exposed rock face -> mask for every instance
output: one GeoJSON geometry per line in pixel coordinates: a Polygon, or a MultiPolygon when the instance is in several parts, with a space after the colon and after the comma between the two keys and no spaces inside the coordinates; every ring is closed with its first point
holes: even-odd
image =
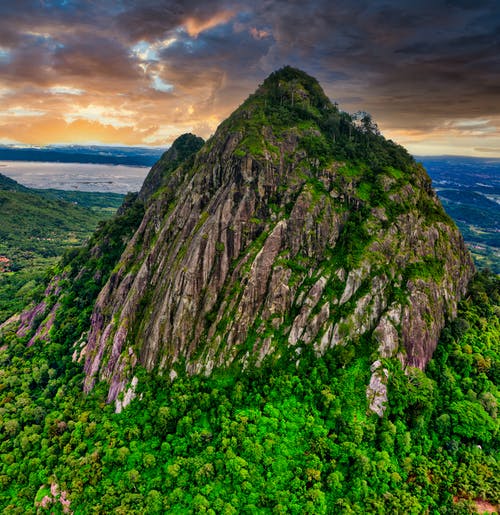
{"type": "MultiPolygon", "coordinates": [[[[313,79],[298,71],[291,81],[277,72],[226,121],[195,157],[164,176],[154,167],[139,196],[148,201],[145,216],[96,302],[85,354],[86,391],[90,390],[98,378],[110,382],[108,401],[114,400],[130,383],[137,364],[175,376],[179,367],[193,373],[207,373],[238,360],[243,366],[258,365],[270,354],[279,354],[282,347],[312,345],[319,356],[332,347],[373,333],[374,345],[382,359],[397,355],[404,365],[424,367],[432,355],[446,317],[452,316],[473,272],[471,259],[455,226],[443,212],[424,170],[408,157],[399,170],[393,166],[355,166],[335,157],[335,136],[325,132],[326,122],[342,127],[342,118],[313,79]],[[292,101],[292,111],[305,120],[277,124],[269,104],[281,95],[281,104],[292,101]],[[326,159],[317,149],[323,145],[333,149],[326,159]]],[[[387,394],[385,368],[375,366],[368,390],[372,409],[382,415],[387,394]]],[[[385,145],[388,155],[396,147],[379,136],[357,135],[369,144],[385,145]]]]}
{"type": "Polygon", "coordinates": [[[38,340],[44,341],[49,339],[49,332],[54,322],[57,310],[60,307],[58,303],[54,303],[51,299],[57,298],[61,291],[60,283],[62,277],[54,276],[44,292],[44,299],[36,305],[20,314],[19,319],[19,324],[17,330],[17,336],[22,337],[35,330],[28,343],[28,347],[32,345],[38,340]]]}
{"type": "Polygon", "coordinates": [[[378,360],[372,364],[371,369],[372,374],[367,389],[367,395],[370,410],[372,411],[381,417],[384,413],[386,408],[386,403],[388,399],[387,394],[387,383],[389,375],[387,369],[383,368],[381,362],[378,360]]]}

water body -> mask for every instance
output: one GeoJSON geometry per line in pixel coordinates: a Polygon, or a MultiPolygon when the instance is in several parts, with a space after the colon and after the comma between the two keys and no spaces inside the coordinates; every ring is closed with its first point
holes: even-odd
{"type": "Polygon", "coordinates": [[[75,190],[87,192],[111,192],[124,194],[131,192],[139,191],[150,167],[116,165],[72,163],[44,162],[0,161],[0,172],[27,187],[41,189],[49,188],[65,190],[75,190]]]}

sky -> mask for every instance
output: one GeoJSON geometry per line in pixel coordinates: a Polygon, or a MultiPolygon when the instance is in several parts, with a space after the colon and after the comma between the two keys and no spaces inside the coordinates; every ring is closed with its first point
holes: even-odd
{"type": "Polygon", "coordinates": [[[0,0],[0,143],[36,145],[86,143],[167,147],[181,133],[192,132],[205,138],[274,70],[290,64],[318,78],[328,96],[346,112],[363,110],[370,112],[384,135],[419,155],[452,154],[500,158],[500,1],[496,0],[247,0],[235,1],[211,0],[0,0]]]}

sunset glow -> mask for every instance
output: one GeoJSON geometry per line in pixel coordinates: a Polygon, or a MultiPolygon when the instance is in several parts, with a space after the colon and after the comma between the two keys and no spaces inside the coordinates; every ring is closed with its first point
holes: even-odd
{"type": "Polygon", "coordinates": [[[32,145],[64,143],[89,143],[168,146],[175,137],[188,130],[206,138],[257,86],[271,71],[288,64],[305,70],[319,80],[328,95],[345,111],[371,111],[383,134],[404,145],[415,154],[453,154],[500,156],[500,64],[498,48],[499,10],[495,2],[413,2],[315,1],[302,5],[274,0],[270,2],[178,2],[174,1],[88,2],[45,2],[30,0],[22,3],[6,0],[0,7],[0,141],[32,145]]]}

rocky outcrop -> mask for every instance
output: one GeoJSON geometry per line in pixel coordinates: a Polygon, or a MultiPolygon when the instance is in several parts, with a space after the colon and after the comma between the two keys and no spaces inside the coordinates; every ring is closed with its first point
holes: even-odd
{"type": "Polygon", "coordinates": [[[28,342],[28,346],[33,345],[38,340],[45,341],[49,339],[49,332],[54,322],[59,305],[55,300],[61,292],[61,287],[60,285],[62,278],[58,276],[54,276],[45,290],[43,299],[38,303],[20,314],[18,320],[19,324],[17,330],[17,336],[24,337],[33,331],[34,333],[28,342]]]}
{"type": "Polygon", "coordinates": [[[369,384],[367,388],[367,396],[369,403],[369,409],[373,412],[382,417],[385,411],[388,398],[387,389],[387,385],[389,374],[387,369],[382,367],[382,363],[378,360],[371,365],[370,369],[372,373],[369,384]]]}
{"type": "MultiPolygon", "coordinates": [[[[98,379],[110,382],[108,401],[117,400],[119,409],[134,395],[133,373],[138,365],[175,377],[179,371],[209,374],[217,367],[226,367],[235,362],[244,367],[259,365],[269,356],[279,356],[286,347],[294,347],[296,355],[308,344],[319,356],[332,347],[370,337],[381,359],[399,358],[405,366],[424,367],[432,355],[446,318],[453,316],[474,268],[458,231],[441,208],[425,171],[379,135],[357,134],[364,153],[369,144],[379,146],[388,165],[353,164],[340,156],[334,131],[346,121],[324,95],[316,82],[302,73],[287,74],[274,75],[225,122],[195,156],[162,176],[153,171],[142,192],[147,208],[144,218],[96,301],[85,350],[85,388],[88,392],[98,379]],[[289,102],[290,119],[272,107],[277,98],[282,106],[289,102]]],[[[387,373],[381,362],[375,368],[367,391],[372,411],[382,415],[387,394],[387,373]]],[[[344,135],[347,140],[357,130],[353,125],[344,135]]]]}

